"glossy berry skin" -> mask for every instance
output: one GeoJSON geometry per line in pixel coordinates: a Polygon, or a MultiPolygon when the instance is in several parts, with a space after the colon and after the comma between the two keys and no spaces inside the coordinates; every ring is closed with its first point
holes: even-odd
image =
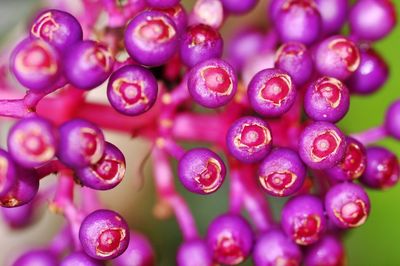
{"type": "Polygon", "coordinates": [[[392,152],[385,148],[381,147],[368,147],[366,155],[367,155],[367,167],[364,173],[361,177],[361,182],[365,185],[371,188],[379,189],[383,189],[392,187],[398,183],[400,176],[400,168],[398,159],[396,155],[392,152]]]}
{"type": "Polygon", "coordinates": [[[146,0],[148,5],[152,7],[161,8],[170,8],[178,4],[179,4],[180,0],[146,0]]]}
{"type": "Polygon", "coordinates": [[[27,168],[31,168],[36,167],[48,162],[54,158],[58,144],[58,134],[55,127],[51,123],[51,122],[43,118],[37,117],[23,118],[13,125],[8,134],[7,143],[9,152],[17,163],[27,168]]]}
{"type": "Polygon", "coordinates": [[[10,70],[21,84],[31,90],[37,92],[47,91],[57,80],[60,76],[61,72],[61,68],[59,55],[55,48],[54,48],[44,41],[39,39],[32,40],[27,38],[19,43],[14,49],[10,58],[10,70]]]}
{"type": "Polygon", "coordinates": [[[290,42],[282,45],[280,47],[277,51],[275,57],[275,67],[285,71],[289,74],[296,86],[300,86],[305,84],[311,77],[313,73],[313,63],[310,52],[307,49],[305,45],[299,42],[290,42]]]}
{"type": "Polygon", "coordinates": [[[75,43],[82,40],[83,36],[82,28],[78,20],[74,16],[69,13],[59,10],[54,9],[50,9],[42,12],[35,18],[31,26],[30,30],[30,34],[31,38],[36,38],[41,39],[47,42],[54,47],[61,51],[63,51],[68,48],[75,43]]]}
{"type": "Polygon", "coordinates": [[[186,31],[183,35],[180,42],[180,50],[179,48],[180,56],[182,61],[186,66],[191,67],[206,60],[216,58],[220,58],[222,54],[223,48],[223,40],[219,32],[210,26],[202,24],[199,24],[188,27],[186,31]]]}
{"type": "Polygon", "coordinates": [[[386,36],[392,31],[396,24],[396,8],[392,1],[386,0],[381,0],[377,1],[373,0],[360,0],[355,3],[350,12],[349,17],[349,24],[351,33],[360,39],[365,40],[371,41],[375,41],[381,39],[386,36]]]}
{"type": "Polygon", "coordinates": [[[82,252],[77,251],[70,254],[61,261],[60,266],[101,266],[103,265],[102,262],[96,260],[90,257],[83,252],[82,252]]]}
{"type": "Polygon", "coordinates": [[[118,257],[113,260],[113,265],[118,266],[154,266],[155,264],[154,251],[149,241],[146,236],[145,236],[140,233],[131,231],[130,234],[130,239],[128,247],[124,253],[118,257]]]}
{"type": "Polygon", "coordinates": [[[119,69],[112,74],[108,82],[107,91],[107,96],[110,103],[114,109],[123,114],[131,116],[139,115],[149,110],[154,104],[157,98],[158,92],[158,86],[157,81],[153,74],[147,69],[140,66],[128,65],[119,69]]]}
{"type": "Polygon", "coordinates": [[[32,201],[32,200],[36,195],[38,191],[39,187],[39,180],[35,174],[35,173],[29,170],[17,167],[17,179],[15,183],[12,187],[10,191],[5,195],[0,197],[0,206],[3,207],[9,208],[22,206],[32,201]]]}
{"type": "Polygon", "coordinates": [[[225,19],[223,6],[220,0],[199,0],[195,2],[195,3],[189,17],[189,24],[192,25],[199,24],[203,24],[208,25],[216,29],[221,27],[225,19]]]}
{"type": "Polygon", "coordinates": [[[188,24],[188,16],[186,12],[186,11],[181,4],[179,4],[169,8],[151,8],[150,10],[158,11],[163,13],[171,18],[175,24],[177,31],[179,35],[183,33],[186,29],[188,24]]]}
{"type": "Polygon", "coordinates": [[[307,89],[304,96],[304,109],[308,117],[315,121],[323,121],[335,123],[342,119],[345,116],[349,109],[350,101],[349,89],[338,79],[324,76],[318,79],[310,84],[307,89]]]}
{"type": "Polygon", "coordinates": [[[389,74],[389,70],[387,65],[383,58],[381,58],[379,54],[371,48],[372,49],[361,49],[360,52],[361,59],[360,60],[360,65],[354,73],[350,77],[347,81],[349,88],[352,93],[361,94],[365,95],[373,93],[379,90],[386,82],[389,74]]]}
{"type": "Polygon", "coordinates": [[[193,193],[202,194],[209,194],[218,190],[224,181],[226,173],[226,168],[224,163],[222,160],[217,154],[210,150],[205,148],[195,148],[188,151],[180,158],[178,166],[178,177],[184,187],[193,193]]]}
{"type": "Polygon", "coordinates": [[[180,245],[177,254],[177,266],[194,266],[198,265],[205,266],[212,266],[213,262],[212,255],[207,245],[203,240],[199,239],[187,241],[180,245]]]}
{"type": "Polygon", "coordinates": [[[16,260],[12,265],[15,266],[46,266],[53,266],[58,265],[57,256],[49,250],[32,250],[25,253],[16,260]]]}
{"type": "Polygon", "coordinates": [[[346,145],[345,136],[337,127],[330,123],[326,122],[314,122],[307,126],[302,133],[299,140],[299,155],[305,164],[314,169],[325,169],[333,167],[336,164],[342,159],[345,153],[346,145]]]}
{"type": "Polygon", "coordinates": [[[250,163],[258,162],[265,158],[272,148],[272,137],[269,125],[263,120],[258,117],[241,117],[233,123],[229,129],[227,134],[226,141],[227,147],[230,154],[241,162],[250,163]]]}
{"type": "Polygon", "coordinates": [[[315,50],[314,58],[317,71],[321,74],[327,76],[333,77],[342,80],[342,81],[348,78],[356,71],[360,64],[360,55],[359,50],[355,44],[350,40],[340,35],[336,35],[328,38],[322,41],[315,50]]]}
{"type": "Polygon", "coordinates": [[[400,99],[398,99],[391,104],[387,110],[385,117],[384,127],[389,135],[398,140],[400,140],[400,99]]]}
{"type": "Polygon", "coordinates": [[[268,266],[281,265],[300,266],[302,259],[302,254],[300,248],[287,237],[281,230],[275,229],[271,229],[264,233],[258,238],[253,250],[253,262],[255,266],[268,266]]]}
{"type": "Polygon", "coordinates": [[[275,26],[282,42],[296,41],[309,45],[313,43],[318,39],[321,29],[321,17],[314,0],[286,0],[280,7],[276,14],[276,21],[279,21],[275,26]]]}
{"type": "Polygon", "coordinates": [[[190,94],[195,102],[207,108],[215,108],[223,106],[232,100],[237,90],[237,80],[236,75],[231,65],[230,65],[225,61],[221,59],[210,59],[198,64],[190,70],[188,77],[188,89],[190,94]]]}
{"type": "Polygon", "coordinates": [[[101,130],[97,126],[86,120],[80,119],[73,119],[66,122],[59,127],[60,138],[58,150],[58,157],[63,163],[72,168],[82,168],[98,162],[101,158],[104,152],[105,146],[104,136],[101,130]]]}
{"type": "Polygon", "coordinates": [[[283,5],[287,0],[270,0],[272,1],[268,1],[267,10],[267,17],[271,23],[276,23],[277,19],[278,12],[279,12],[283,5]]]}
{"type": "Polygon", "coordinates": [[[253,232],[248,222],[240,216],[233,214],[225,214],[219,216],[212,221],[207,230],[207,244],[213,255],[214,261],[225,265],[235,265],[244,261],[250,254],[253,244],[253,232]]]}
{"type": "Polygon", "coordinates": [[[249,12],[252,9],[257,5],[258,1],[259,0],[221,0],[222,3],[225,10],[231,13],[236,14],[241,14],[249,12]]]}
{"type": "Polygon", "coordinates": [[[114,60],[111,53],[104,44],[89,40],[76,43],[69,49],[68,49],[64,58],[64,72],[67,79],[72,85],[80,89],[87,90],[93,89],[102,84],[110,75],[113,68],[114,60]]]}
{"type": "Polygon", "coordinates": [[[14,185],[17,181],[17,170],[16,166],[12,157],[9,153],[2,149],[0,149],[0,197],[4,196],[12,189],[14,185]]]}
{"type": "Polygon", "coordinates": [[[130,237],[128,225],[121,215],[111,210],[102,210],[97,210],[89,214],[82,222],[79,232],[79,238],[84,252],[89,256],[95,259],[102,260],[107,260],[115,258],[122,254],[127,249],[130,239],[130,237]]]}
{"type": "Polygon", "coordinates": [[[370,211],[370,203],[368,195],[360,185],[347,182],[338,184],[330,188],[325,197],[325,209],[330,221],[339,228],[351,228],[360,226],[365,223],[370,211]]]}
{"type": "Polygon", "coordinates": [[[248,86],[247,94],[251,106],[258,114],[268,117],[276,117],[281,115],[288,111],[293,104],[295,100],[297,92],[291,78],[288,73],[279,69],[268,68],[260,71],[252,78],[248,86]]]}
{"type": "Polygon", "coordinates": [[[336,236],[326,234],[320,241],[313,245],[309,247],[305,254],[304,265],[307,266],[319,266],[323,265],[326,266],[342,266],[346,265],[346,260],[345,251],[342,242],[336,236]]]}
{"type": "Polygon", "coordinates": [[[258,180],[267,193],[273,196],[283,197],[292,195],[300,189],[304,182],[306,174],[306,168],[305,166],[296,152],[287,148],[275,148],[261,163],[258,172],[258,180]]]}
{"type": "Polygon", "coordinates": [[[158,66],[167,62],[174,54],[177,50],[179,43],[176,25],[171,18],[163,13],[158,11],[144,11],[132,19],[127,26],[124,37],[125,47],[132,58],[141,64],[151,66],[158,66]]]}
{"type": "Polygon", "coordinates": [[[315,0],[322,19],[322,32],[324,35],[337,34],[341,29],[346,20],[348,13],[350,5],[349,0],[315,0]]]}
{"type": "Polygon", "coordinates": [[[282,210],[281,219],[282,228],[287,235],[298,245],[309,245],[317,242],[321,238],[325,231],[327,226],[327,222],[324,213],[323,204],[319,198],[311,195],[301,195],[292,198],[285,204],[282,210]]]}
{"type": "Polygon", "coordinates": [[[0,208],[1,215],[3,219],[4,222],[10,227],[14,229],[20,229],[24,228],[28,226],[33,222],[34,218],[34,210],[35,206],[32,200],[26,204],[18,207],[12,208],[0,208]]]}
{"type": "Polygon", "coordinates": [[[77,170],[76,173],[77,176],[82,185],[98,190],[108,190],[113,188],[119,184],[122,180],[125,175],[126,167],[125,157],[121,151],[114,145],[106,141],[104,152],[102,157],[97,163],[77,170]]]}

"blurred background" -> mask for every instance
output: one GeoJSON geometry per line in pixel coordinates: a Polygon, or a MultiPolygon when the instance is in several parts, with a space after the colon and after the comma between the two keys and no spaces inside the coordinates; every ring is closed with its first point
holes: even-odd
{"type": "MultiPolygon", "coordinates": [[[[101,196],[106,206],[120,212],[129,221],[131,228],[142,232],[148,236],[152,242],[157,254],[157,265],[166,266],[175,265],[175,251],[181,240],[181,236],[174,218],[163,220],[158,220],[154,218],[153,212],[156,201],[150,166],[151,162],[147,162],[145,168],[145,184],[143,189],[139,191],[134,190],[134,180],[139,178],[139,167],[149,150],[150,145],[141,139],[118,135],[112,132],[107,132],[107,139],[122,149],[127,158],[128,170],[125,180],[116,188],[111,191],[101,192],[101,196]]],[[[367,223],[358,229],[352,230],[344,237],[348,259],[348,266],[393,266],[400,265],[400,254],[399,250],[400,240],[400,185],[386,191],[368,191],[372,202],[372,211],[367,223]]],[[[353,96],[349,113],[340,125],[346,133],[356,132],[379,125],[382,121],[387,106],[395,99],[400,97],[400,31],[398,26],[389,37],[379,42],[375,46],[376,50],[381,54],[390,66],[390,77],[384,88],[373,96],[361,97],[353,96]]],[[[59,229],[63,222],[62,217],[44,209],[33,226],[20,231],[13,231],[0,221],[0,265],[4,265],[21,252],[32,247],[39,247],[45,245],[59,229]]],[[[0,47],[14,43],[25,29],[26,22],[41,6],[38,0],[0,0],[0,47]]],[[[180,193],[187,199],[197,221],[200,232],[204,234],[208,224],[216,215],[225,211],[227,207],[229,182],[225,182],[222,189],[210,196],[204,197],[187,193],[177,181],[177,187],[180,193]]],[[[223,30],[224,35],[228,37],[232,31],[244,24],[253,24],[268,28],[265,12],[268,1],[262,0],[253,12],[243,17],[229,18],[223,30]]],[[[390,148],[400,157],[400,143],[389,139],[377,144],[390,148]]],[[[270,200],[276,214],[278,214],[283,202],[282,200],[270,200]]],[[[0,126],[3,140],[10,122],[2,122],[0,126]]],[[[105,95],[104,90],[100,89],[95,92],[93,99],[101,99],[105,95]]],[[[400,14],[400,0],[393,0],[397,5],[397,13],[400,14]]],[[[193,4],[194,0],[183,1],[188,8],[193,4]]],[[[252,265],[248,261],[242,265],[252,265]]]]}

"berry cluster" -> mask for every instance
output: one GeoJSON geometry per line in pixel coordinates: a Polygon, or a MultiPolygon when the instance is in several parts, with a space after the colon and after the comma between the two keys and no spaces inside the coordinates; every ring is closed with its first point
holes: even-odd
{"type": "Polygon", "coordinates": [[[43,266],[102,265],[109,261],[118,266],[143,266],[156,265],[155,253],[147,238],[129,227],[122,215],[104,207],[97,197],[98,191],[114,189],[121,182],[129,165],[120,149],[105,139],[103,130],[114,130],[148,139],[152,144],[151,153],[153,172],[158,199],[174,212],[183,236],[183,242],[177,251],[176,260],[179,266],[237,265],[251,257],[254,265],[316,265],[339,266],[345,264],[345,253],[341,238],[346,230],[365,224],[372,206],[364,188],[385,189],[396,185],[400,177],[399,161],[395,154],[386,148],[370,145],[387,136],[400,140],[400,100],[393,101],[381,126],[351,136],[336,125],[349,111],[351,94],[372,94],[380,89],[388,78],[388,66],[373,48],[373,43],[387,36],[396,24],[395,6],[388,0],[357,0],[353,5],[347,0],[271,0],[267,10],[270,27],[267,34],[253,27],[237,32],[225,46],[220,30],[228,16],[245,14],[257,6],[258,0],[197,0],[191,10],[183,8],[179,0],[80,0],[80,8],[71,9],[66,1],[54,1],[54,9],[46,9],[34,18],[28,28],[29,34],[13,48],[8,57],[10,73],[28,91],[21,96],[6,71],[0,73],[0,115],[17,119],[7,134],[7,149],[0,149],[0,204],[4,219],[12,228],[23,228],[30,224],[37,206],[50,199],[50,209],[65,216],[66,225],[48,246],[26,252],[14,262],[14,266],[39,265],[43,266]],[[186,200],[176,191],[171,157],[177,161],[177,176],[184,189],[203,196],[216,192],[229,179],[229,209],[211,222],[203,239],[198,232],[186,200]],[[278,220],[272,217],[266,197],[288,197],[278,220]],[[88,100],[86,94],[104,84],[108,103],[95,103],[88,100]],[[39,189],[39,182],[51,174],[57,174],[57,180],[51,189],[39,189]],[[209,143],[204,147],[184,149],[180,142],[209,143]],[[78,193],[82,201],[75,203],[74,188],[81,185],[78,193]],[[343,34],[344,22],[349,22],[349,34],[343,34]],[[248,210],[249,220],[242,216],[241,209],[248,210]]]}

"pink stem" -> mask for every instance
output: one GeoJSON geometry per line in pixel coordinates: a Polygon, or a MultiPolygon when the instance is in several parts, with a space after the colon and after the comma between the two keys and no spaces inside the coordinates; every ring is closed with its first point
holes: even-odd
{"type": "Polygon", "coordinates": [[[162,148],[166,150],[169,154],[177,160],[181,160],[179,159],[185,154],[185,150],[174,141],[170,138],[165,139],[163,138],[159,138],[157,142],[159,142],[157,144],[162,148]]]}
{"type": "Polygon", "coordinates": [[[380,126],[373,128],[371,128],[362,132],[351,134],[350,136],[356,139],[365,145],[371,144],[379,141],[387,137],[389,135],[388,134],[383,124],[380,126]]]}
{"type": "Polygon", "coordinates": [[[39,179],[43,178],[51,174],[54,174],[60,171],[61,170],[65,170],[69,169],[58,160],[53,160],[40,167],[35,169],[35,171],[39,179]]]}
{"type": "Polygon", "coordinates": [[[92,212],[95,210],[100,209],[102,205],[101,204],[97,191],[94,190],[90,188],[84,187],[83,186],[80,190],[81,195],[82,207],[83,210],[88,213],[92,212]]]}

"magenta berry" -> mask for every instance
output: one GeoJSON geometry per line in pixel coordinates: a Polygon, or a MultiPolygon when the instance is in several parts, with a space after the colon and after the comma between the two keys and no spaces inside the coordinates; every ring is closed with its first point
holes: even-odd
{"type": "Polygon", "coordinates": [[[131,231],[130,234],[130,239],[128,247],[124,253],[118,257],[113,260],[113,264],[117,266],[129,266],[133,265],[138,266],[151,266],[155,265],[154,251],[152,245],[146,237],[140,233],[131,231]]]}
{"type": "Polygon", "coordinates": [[[58,148],[58,158],[65,164],[73,168],[79,168],[91,165],[97,163],[102,157],[105,147],[104,135],[98,127],[90,122],[82,119],[73,119],[63,124],[60,128],[60,140],[58,148]]]}
{"type": "Polygon", "coordinates": [[[119,69],[112,74],[109,80],[107,88],[107,96],[111,105],[119,112],[123,114],[132,116],[139,115],[149,110],[154,104],[157,98],[158,90],[158,86],[157,81],[152,73],[146,68],[139,66],[128,65],[119,69]]]}
{"type": "Polygon", "coordinates": [[[225,105],[232,100],[237,90],[237,79],[233,69],[228,63],[220,59],[209,59],[197,65],[189,71],[188,82],[188,86],[189,92],[195,102],[205,107],[212,108],[216,108],[225,105]]]}
{"type": "Polygon", "coordinates": [[[384,126],[388,134],[394,138],[398,140],[400,140],[400,99],[395,101],[391,104],[387,110],[385,118],[384,126]]]}
{"type": "Polygon", "coordinates": [[[77,42],[82,40],[83,33],[82,28],[78,20],[74,16],[69,13],[60,10],[50,9],[42,12],[37,16],[33,22],[30,30],[30,34],[31,38],[35,38],[42,39],[61,51],[69,48],[73,44],[77,42]]]}
{"type": "Polygon", "coordinates": [[[342,183],[331,187],[325,197],[325,208],[328,216],[331,222],[338,227],[343,228],[350,228],[357,227],[365,223],[370,211],[370,202],[368,196],[362,187],[356,184],[352,183],[342,183]]]}
{"type": "Polygon", "coordinates": [[[172,19],[175,24],[178,33],[181,34],[185,31],[188,23],[188,16],[185,9],[184,8],[181,4],[179,4],[172,7],[166,8],[151,8],[151,10],[153,10],[161,12],[168,16],[172,19]]]}
{"type": "Polygon", "coordinates": [[[324,213],[323,204],[319,198],[309,195],[300,195],[302,196],[297,196],[289,200],[284,206],[282,210],[281,219],[282,227],[286,234],[296,243],[300,245],[309,245],[317,242],[321,238],[325,231],[327,226],[327,222],[324,213]]]}
{"type": "Polygon", "coordinates": [[[130,239],[129,229],[125,220],[116,212],[109,210],[96,210],[88,215],[82,222],[79,232],[79,238],[84,252],[89,256],[95,259],[102,260],[106,260],[115,258],[122,254],[127,249],[130,239]]]}
{"type": "Polygon", "coordinates": [[[90,257],[83,252],[73,252],[70,254],[62,260],[60,266],[102,266],[103,264],[101,262],[90,257]]]}
{"type": "Polygon", "coordinates": [[[332,167],[342,159],[345,153],[346,144],[345,137],[341,131],[337,127],[330,123],[326,122],[314,122],[305,128],[300,136],[299,147],[299,155],[305,164],[314,169],[326,169],[332,167]]]}
{"type": "Polygon", "coordinates": [[[185,188],[194,193],[201,194],[209,194],[218,190],[223,183],[226,173],[226,168],[224,163],[220,157],[217,154],[210,150],[205,148],[195,148],[186,152],[179,161],[178,170],[178,175],[181,182],[185,188]]]}
{"type": "Polygon", "coordinates": [[[51,266],[58,265],[57,257],[54,253],[49,250],[42,249],[38,249],[36,250],[32,250],[25,253],[18,258],[12,265],[15,266],[32,266],[36,265],[45,266],[51,266]]]}
{"type": "Polygon", "coordinates": [[[0,197],[5,196],[13,187],[17,181],[17,166],[16,166],[12,157],[9,153],[2,149],[0,149],[0,197]]]}
{"type": "Polygon", "coordinates": [[[222,3],[225,10],[232,13],[237,14],[247,13],[248,12],[255,7],[258,2],[258,0],[221,0],[222,3]]]}
{"type": "Polygon", "coordinates": [[[36,167],[50,161],[56,154],[58,143],[58,134],[55,128],[50,122],[45,119],[36,117],[22,119],[14,124],[9,133],[7,141],[9,152],[17,163],[27,168],[36,167]]]}
{"type": "Polygon", "coordinates": [[[35,205],[32,201],[31,201],[24,205],[12,208],[0,208],[1,215],[3,219],[3,220],[7,225],[13,229],[22,229],[27,227],[33,223],[34,219],[34,210],[36,206],[35,205]]]}
{"type": "Polygon", "coordinates": [[[325,121],[334,123],[342,119],[346,114],[349,109],[350,101],[350,96],[347,88],[340,80],[329,77],[322,77],[312,83],[307,89],[304,98],[304,106],[306,114],[312,119],[316,121],[325,121]]]}
{"type": "Polygon", "coordinates": [[[177,266],[189,266],[200,265],[209,266],[213,265],[212,255],[206,243],[203,240],[198,239],[185,242],[179,247],[177,254],[177,266]]]}
{"type": "Polygon", "coordinates": [[[103,156],[97,163],[77,170],[76,173],[77,176],[82,185],[95,189],[100,190],[106,190],[111,189],[118,185],[122,180],[125,175],[126,167],[125,159],[123,153],[114,145],[106,141],[103,156]]]}
{"type": "Polygon", "coordinates": [[[302,258],[302,254],[300,248],[294,243],[281,231],[277,229],[273,229],[264,233],[258,238],[253,250],[253,261],[255,266],[274,265],[300,265],[302,258]]]}
{"type": "Polygon", "coordinates": [[[249,101],[252,108],[261,115],[269,117],[274,117],[279,116],[288,111],[293,104],[297,93],[295,87],[289,74],[284,71],[277,69],[266,69],[259,72],[253,77],[248,86],[248,90],[247,92],[249,101]]]}
{"type": "Polygon", "coordinates": [[[179,4],[180,0],[146,0],[147,4],[153,7],[162,8],[170,8],[178,4],[179,4]]]}
{"type": "Polygon", "coordinates": [[[253,234],[250,226],[246,220],[240,216],[232,214],[225,214],[218,217],[212,221],[207,230],[207,239],[208,247],[211,249],[213,256],[215,262],[228,265],[235,265],[244,261],[250,254],[253,244],[253,234]]]}
{"type": "Polygon", "coordinates": [[[242,117],[233,123],[228,131],[226,139],[228,150],[230,154],[240,161],[248,163],[259,162],[270,152],[272,145],[272,138],[271,131],[267,123],[261,119],[256,117],[242,117]]]}
{"type": "Polygon", "coordinates": [[[288,196],[293,194],[300,189],[304,182],[306,174],[306,168],[305,166],[296,152],[290,149],[284,148],[276,148],[261,162],[258,172],[258,180],[267,193],[273,196],[288,196]]]}
{"type": "Polygon", "coordinates": [[[350,5],[348,0],[315,0],[319,11],[321,15],[322,23],[322,34],[335,34],[339,33],[344,23],[345,23],[350,5]]]}
{"type": "Polygon", "coordinates": [[[322,265],[329,266],[335,266],[346,265],[346,256],[345,252],[344,247],[339,238],[333,235],[326,234],[320,241],[313,245],[309,247],[305,254],[304,263],[305,266],[318,266],[322,265]]]}
{"type": "Polygon", "coordinates": [[[174,54],[177,50],[179,43],[176,26],[172,19],[163,13],[158,11],[144,11],[132,19],[129,23],[126,28],[124,40],[127,51],[134,60],[144,65],[155,66],[161,65],[167,62],[174,54]]]}

